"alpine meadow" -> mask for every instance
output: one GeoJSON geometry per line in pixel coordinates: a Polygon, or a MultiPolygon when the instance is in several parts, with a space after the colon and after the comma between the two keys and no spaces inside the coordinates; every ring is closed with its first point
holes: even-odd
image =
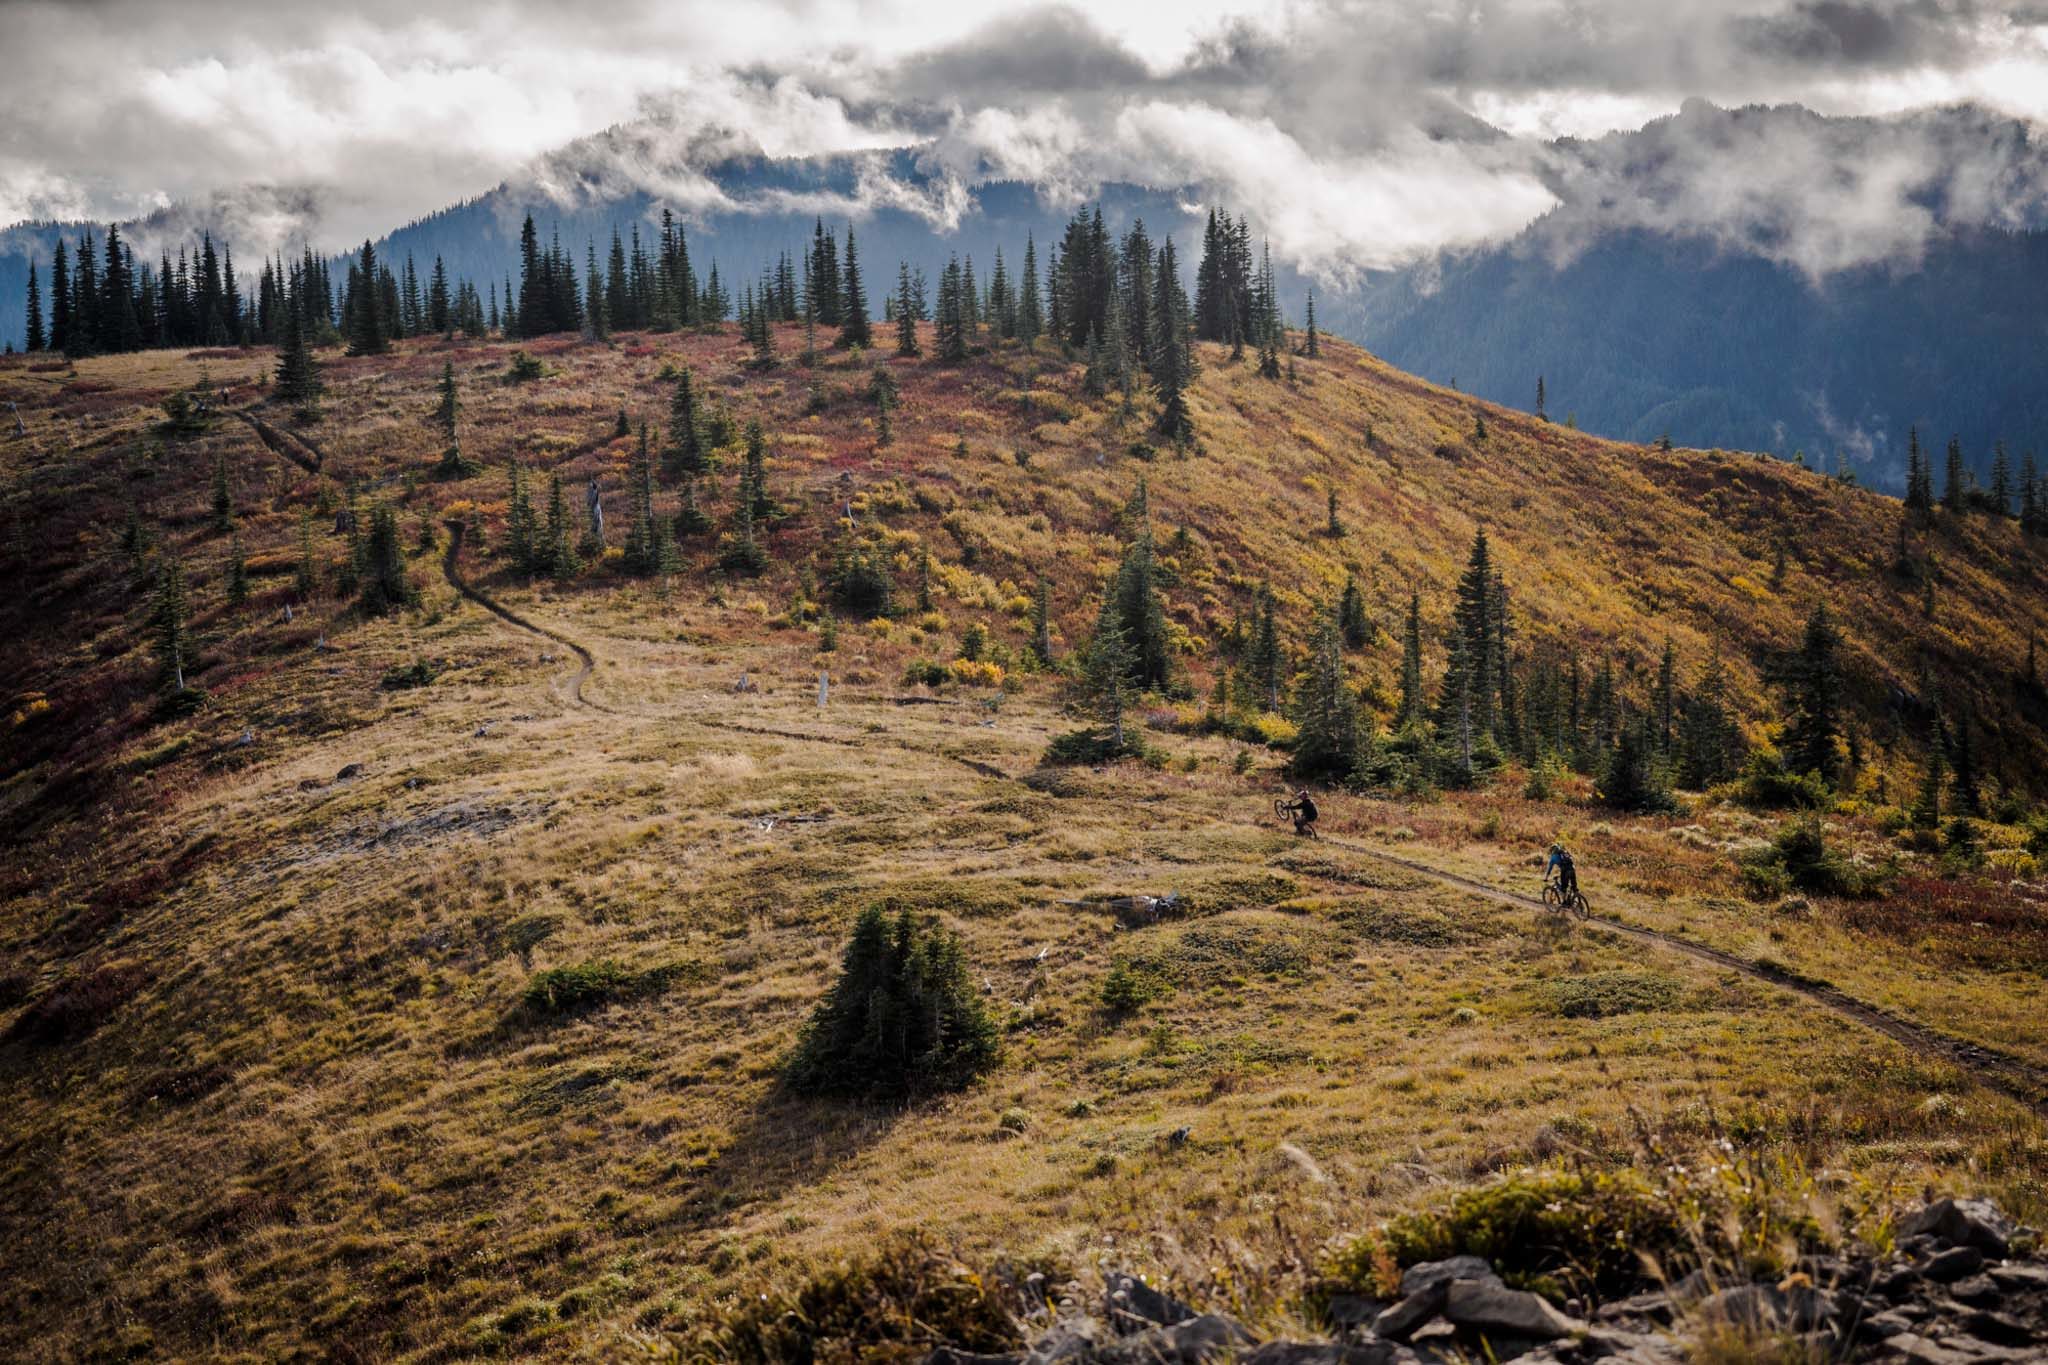
{"type": "Polygon", "coordinates": [[[589,33],[532,4],[323,17],[207,3],[16,12],[31,71],[0,103],[0,565],[0,1356],[10,1360],[930,1362],[941,1365],[2048,1361],[2048,496],[2035,235],[2048,228],[2047,19],[1895,4],[1681,9],[1659,33],[1607,0],[1571,19],[1511,0],[1449,16],[1373,4],[1148,9],[596,5],[589,33]]]}

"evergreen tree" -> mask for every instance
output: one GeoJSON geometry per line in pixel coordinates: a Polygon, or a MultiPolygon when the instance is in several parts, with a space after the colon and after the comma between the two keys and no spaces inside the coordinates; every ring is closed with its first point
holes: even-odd
{"type": "Polygon", "coordinates": [[[1937,718],[1935,735],[1929,745],[1927,761],[1921,784],[1909,816],[1912,828],[1928,831],[1938,828],[1941,820],[1945,760],[1939,720],[1937,718]]]}
{"type": "Polygon", "coordinates": [[[702,474],[708,469],[708,455],[694,388],[692,371],[685,366],[679,373],[670,409],[670,440],[667,450],[666,473],[672,478],[702,474]]]}
{"type": "Polygon", "coordinates": [[[1316,322],[1313,289],[1307,294],[1305,324],[1306,338],[1303,354],[1312,359],[1320,357],[1319,335],[1316,322]]]}
{"type": "Polygon", "coordinates": [[[32,258],[29,264],[25,308],[25,350],[31,353],[41,352],[46,349],[47,341],[36,264],[32,258]]]}
{"type": "Polygon", "coordinates": [[[1307,680],[1296,702],[1297,739],[1288,765],[1289,775],[1298,780],[1341,780],[1348,777],[1356,764],[1359,744],[1357,708],[1345,680],[1341,649],[1341,630],[1337,610],[1321,611],[1309,652],[1307,680]]]}
{"type": "Polygon", "coordinates": [[[1598,795],[1602,803],[1614,809],[1640,813],[1667,812],[1677,808],[1659,767],[1646,721],[1628,718],[1620,726],[1616,741],[1598,787],[1598,795]]]}
{"type": "Polygon", "coordinates": [[[226,597],[230,606],[240,606],[247,600],[249,589],[249,578],[246,558],[237,532],[232,535],[228,563],[226,597]]]}
{"type": "Polygon", "coordinates": [[[366,239],[351,273],[352,284],[348,304],[348,354],[353,355],[381,354],[388,349],[384,304],[377,287],[378,267],[373,246],[366,239]]]}
{"type": "Polygon", "coordinates": [[[1421,625],[1419,593],[1411,593],[1411,601],[1404,632],[1402,664],[1400,678],[1400,700],[1395,722],[1396,730],[1405,729],[1422,721],[1425,710],[1421,625]]]}
{"type": "Polygon", "coordinates": [[[185,665],[191,651],[188,629],[189,604],[182,567],[174,555],[165,559],[159,569],[157,590],[152,612],[155,641],[160,667],[160,685],[174,697],[186,694],[185,665]]]}
{"type": "Polygon", "coordinates": [[[1671,755],[1675,736],[1676,702],[1676,656],[1673,644],[1667,636],[1661,655],[1654,699],[1655,746],[1658,756],[1671,755]]]}
{"type": "Polygon", "coordinates": [[[1979,819],[1984,813],[1980,779],[1967,711],[1958,714],[1954,724],[1949,729],[1947,755],[1951,776],[1950,790],[1952,814],[1979,819]]]}
{"type": "Polygon", "coordinates": [[[1151,533],[1143,530],[1127,549],[1109,594],[1116,607],[1118,626],[1132,658],[1131,682],[1136,690],[1165,689],[1169,680],[1170,658],[1165,615],[1151,533]]]}
{"type": "Polygon", "coordinates": [[[943,363],[956,364],[964,362],[968,353],[967,328],[961,266],[956,259],[950,260],[941,275],[935,317],[935,341],[938,357],[943,363]]]}
{"type": "Polygon", "coordinates": [[[670,523],[655,514],[655,460],[647,424],[642,422],[638,448],[629,466],[628,478],[632,496],[632,514],[623,563],[628,572],[644,576],[673,574],[678,564],[670,523]]]}
{"type": "Polygon", "coordinates": [[[380,505],[372,511],[369,533],[364,543],[364,567],[361,578],[361,605],[370,615],[380,615],[417,603],[418,592],[407,571],[402,539],[394,510],[389,505],[380,505]]]}
{"type": "Polygon", "coordinates": [[[1702,789],[1732,777],[1741,765],[1739,729],[1727,709],[1725,672],[1718,650],[1712,657],[1697,689],[1687,700],[1680,720],[1679,757],[1680,780],[1689,788],[1702,789]]]}
{"type": "Polygon", "coordinates": [[[965,966],[958,939],[936,925],[920,926],[904,911],[891,923],[880,908],[871,906],[857,920],[837,979],[804,1027],[785,1074],[788,1084],[799,1093],[896,1102],[925,1092],[960,1089],[993,1068],[1000,1057],[999,1031],[986,1012],[965,966]]]}
{"type": "Polygon", "coordinates": [[[216,451],[213,468],[211,503],[212,527],[215,534],[229,534],[234,528],[234,507],[228,470],[224,451],[216,451]]]}
{"type": "Polygon", "coordinates": [[[1966,468],[1959,439],[1952,437],[1948,444],[1945,472],[1944,491],[1942,501],[1944,509],[1953,515],[1959,515],[1966,509],[1966,468]]]}
{"type": "Polygon", "coordinates": [[[522,467],[515,459],[509,467],[509,490],[507,508],[506,549],[516,571],[524,577],[530,577],[542,567],[542,556],[535,516],[522,467]]]}
{"type": "Polygon", "coordinates": [[[1824,602],[1816,605],[1805,626],[1799,651],[1781,667],[1775,680],[1785,690],[1792,713],[1785,730],[1784,747],[1788,768],[1797,773],[1814,773],[1832,784],[1839,774],[1840,764],[1837,750],[1841,734],[1842,681],[1838,659],[1840,638],[1824,602]]]}
{"type": "Polygon", "coordinates": [[[552,578],[563,579],[573,577],[581,568],[571,533],[571,520],[559,474],[551,474],[549,502],[544,533],[545,544],[539,556],[540,565],[552,578]]]}
{"type": "Polygon", "coordinates": [[[854,229],[849,221],[843,261],[843,301],[839,342],[841,346],[866,348],[873,345],[866,296],[857,260],[854,229]]]}
{"type": "Polygon", "coordinates": [[[294,294],[284,305],[279,360],[276,370],[274,390],[276,397],[288,404],[304,418],[314,414],[324,387],[309,346],[304,315],[298,296],[294,294]]]}
{"type": "Polygon", "coordinates": [[[1027,348],[1032,347],[1045,329],[1035,243],[1028,233],[1022,276],[1018,284],[1016,336],[1027,348]]]}
{"type": "Polygon", "coordinates": [[[1098,714],[1107,734],[1103,748],[1108,757],[1129,752],[1124,723],[1134,689],[1131,680],[1137,666],[1137,658],[1123,631],[1114,591],[1105,596],[1088,652],[1085,679],[1087,693],[1098,709],[1098,714]]]}
{"type": "Polygon", "coordinates": [[[1053,650],[1050,614],[1050,585],[1042,573],[1038,577],[1034,594],[1031,621],[1034,656],[1041,665],[1050,666],[1053,662],[1053,650]]]}
{"type": "Polygon", "coordinates": [[[444,360],[443,374],[437,386],[438,402],[433,415],[445,438],[451,443],[455,441],[458,433],[459,397],[451,361],[444,360]]]}
{"type": "Polygon", "coordinates": [[[51,318],[48,339],[48,349],[59,354],[69,355],[74,353],[73,326],[73,313],[71,305],[71,281],[66,242],[60,235],[54,245],[51,272],[51,318]]]}
{"type": "Polygon", "coordinates": [[[1909,437],[1905,503],[1908,508],[1924,515],[1933,508],[1931,469],[1918,439],[1917,426],[1909,427],[1909,437]]]}
{"type": "Polygon", "coordinates": [[[2012,495],[2010,462],[2002,440],[1994,443],[1994,449],[1989,496],[1993,510],[1997,516],[2004,518],[2012,516],[2012,495]]]}
{"type": "Polygon", "coordinates": [[[1363,596],[1354,576],[1348,573],[1339,603],[1338,616],[1339,629],[1344,643],[1349,648],[1360,648],[1370,643],[1375,632],[1366,614],[1363,596]]]}
{"type": "Polygon", "coordinates": [[[917,319],[910,269],[907,260],[899,263],[899,277],[893,310],[897,333],[896,353],[903,357],[916,357],[920,352],[916,330],[917,319]]]}
{"type": "Polygon", "coordinates": [[[1536,399],[1535,414],[1539,420],[1548,422],[1546,407],[1547,400],[1545,379],[1543,375],[1539,374],[1536,384],[1536,399]]]}

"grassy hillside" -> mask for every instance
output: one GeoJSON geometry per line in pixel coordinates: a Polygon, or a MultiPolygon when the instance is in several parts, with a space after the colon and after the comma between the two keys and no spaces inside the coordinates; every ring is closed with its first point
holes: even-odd
{"type": "MultiPolygon", "coordinates": [[[[2048,1158],[2037,1108],[1771,981],[1504,904],[1372,854],[1527,891],[1549,838],[1571,837],[1599,912],[1811,977],[1912,1022],[2048,1067],[2038,1023],[2048,942],[2024,828],[1986,824],[1991,872],[1944,871],[1886,837],[1878,807],[1911,795],[1919,744],[1893,703],[1931,678],[1984,728],[1987,765],[2020,783],[2039,769],[2044,735],[2017,678],[2042,615],[2039,550],[1980,518],[1926,532],[1940,575],[1930,618],[1918,584],[1893,581],[1897,504],[1747,455],[1619,447],[1509,413],[1421,383],[1341,346],[1275,384],[1207,349],[1193,399],[1203,450],[1153,453],[1055,357],[1002,352],[957,369],[867,356],[753,372],[730,334],[533,345],[552,375],[511,385],[507,345],[409,345],[385,358],[326,358],[326,417],[272,447],[232,415],[189,439],[163,434],[157,400],[206,376],[223,410],[261,400],[269,356],[160,354],[0,371],[26,431],[5,428],[8,722],[0,1066],[13,1101],[0,1127],[0,1350],[13,1357],[338,1353],[361,1359],[536,1352],[603,1359],[670,1341],[735,1297],[912,1226],[973,1248],[1184,1269],[1218,1238],[1283,1252],[1362,1225],[1446,1182],[1561,1154],[1621,1160],[1639,1118],[1679,1137],[1704,1131],[1703,1087],[1749,1143],[1798,1146],[1870,1199],[1964,1177],[2038,1219],[2048,1158]],[[1772,832],[1769,818],[1702,796],[1668,819],[1604,815],[1576,779],[1535,801],[1513,771],[1479,790],[1414,804],[1333,795],[1322,846],[1286,838],[1269,815],[1282,754],[1193,730],[1165,700],[1150,715],[1158,763],[1041,770],[1048,739],[1072,726],[1062,681],[1025,664],[1030,585],[1050,578],[1061,656],[1084,641],[1142,475],[1193,694],[1207,686],[1216,640],[1268,577],[1293,632],[1354,573],[1383,635],[1351,662],[1372,695],[1391,701],[1408,591],[1438,628],[1475,526],[1493,536],[1525,648],[1554,637],[1613,655],[1639,695],[1669,637],[1690,675],[1719,643],[1759,738],[1769,717],[1761,667],[1823,598],[1844,623],[1864,785],[1831,819],[1838,847],[1906,863],[1889,900],[1762,905],[1743,899],[1734,856],[1772,832]],[[612,546],[624,537],[627,418],[666,426],[667,370],[684,365],[767,433],[773,568],[759,580],[716,574],[708,540],[666,584],[595,565],[571,583],[523,584],[503,559],[507,461],[605,489],[612,546]],[[979,1088],[897,1113],[799,1101],[775,1077],[858,909],[877,902],[944,916],[1005,1028],[1004,1064],[979,1088]],[[302,524],[331,586],[348,491],[399,510],[421,606],[386,620],[293,588],[302,524]],[[164,717],[151,684],[148,566],[168,552],[189,577],[204,708],[164,717]],[[833,547],[850,534],[886,547],[898,614],[841,623],[827,653],[815,609],[833,547]],[[462,446],[487,473],[438,483],[433,389],[447,360],[462,384],[462,446]],[[913,661],[948,662],[976,624],[1005,668],[935,688],[904,681],[913,661]],[[223,596],[232,544],[208,509],[222,457],[253,589],[238,608],[223,596]],[[1123,928],[1102,897],[1181,891],[1183,918],[1123,928]],[[545,636],[464,601],[446,572],[451,520],[465,527],[453,570],[545,636]],[[901,388],[887,447],[865,395],[877,366],[901,388]],[[569,1010],[544,988],[580,967],[610,995],[569,1010]],[[1149,997],[1111,1010],[1101,985],[1119,962],[1149,997]],[[1331,487],[1348,534],[1323,534],[1331,487]],[[913,605],[927,549],[932,609],[913,605]]],[[[699,493],[724,524],[737,455],[699,493]]]]}

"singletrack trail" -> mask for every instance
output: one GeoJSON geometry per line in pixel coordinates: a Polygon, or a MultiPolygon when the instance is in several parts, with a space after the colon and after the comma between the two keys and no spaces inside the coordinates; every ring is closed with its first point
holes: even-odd
{"type": "Polygon", "coordinates": [[[568,686],[568,696],[574,705],[604,714],[617,715],[618,711],[584,696],[584,686],[594,670],[594,656],[585,646],[567,635],[535,623],[511,610],[469,584],[461,575],[457,560],[463,543],[464,526],[459,521],[446,522],[451,534],[442,563],[444,575],[458,594],[514,626],[560,644],[571,651],[578,658],[578,668],[568,686]]]}
{"type": "MultiPolygon", "coordinates": [[[[1680,936],[1594,914],[1584,924],[1682,954],[1804,996],[1898,1042],[1917,1054],[1945,1061],[1970,1072],[2044,1116],[2048,1116],[2048,1072],[2017,1057],[1975,1044],[1911,1021],[1852,996],[1834,986],[1775,965],[1754,961],[1680,936]]],[[[1319,842],[1364,855],[1504,903],[1548,913],[1556,913],[1536,899],[1363,844],[1326,837],[1319,842]]]]}
{"type": "MultiPolygon", "coordinates": [[[[1754,961],[1666,932],[1594,914],[1583,923],[1740,974],[1816,1002],[1850,1020],[1890,1038],[1917,1055],[1947,1062],[1972,1074],[2041,1115],[2048,1118],[2048,1071],[2024,1060],[1911,1021],[1852,996],[1837,987],[1772,964],[1754,961]]],[[[604,715],[655,715],[617,710],[585,695],[585,685],[595,669],[595,657],[585,645],[562,632],[530,621],[469,584],[461,575],[458,560],[463,541],[463,525],[449,521],[450,540],[442,561],[443,573],[456,592],[512,626],[562,645],[575,655],[579,665],[566,690],[571,705],[604,715]]],[[[1542,901],[1368,845],[1325,836],[1319,842],[1384,862],[1448,885],[1510,905],[1552,914],[1542,901]]],[[[869,739],[801,732],[696,716],[692,722],[710,728],[855,748],[867,747],[869,739]]],[[[981,776],[1002,781],[1018,780],[991,763],[895,739],[876,737],[885,745],[961,764],[981,776]]],[[[276,454],[316,474],[319,466],[289,447],[293,439],[245,411],[239,413],[276,454]]]]}

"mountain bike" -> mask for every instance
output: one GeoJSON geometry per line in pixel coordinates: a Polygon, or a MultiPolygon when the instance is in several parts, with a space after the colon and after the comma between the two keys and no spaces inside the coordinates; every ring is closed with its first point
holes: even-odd
{"type": "Polygon", "coordinates": [[[1586,920],[1591,912],[1583,892],[1574,887],[1569,894],[1564,891],[1558,877],[1546,877],[1542,892],[1542,899],[1545,906],[1580,921],[1586,920]]]}
{"type": "MultiPolygon", "coordinates": [[[[1276,817],[1291,827],[1295,824],[1296,811],[1292,802],[1284,798],[1276,798],[1273,804],[1276,817]]],[[[1297,833],[1303,834],[1312,839],[1319,838],[1314,824],[1310,824],[1304,828],[1298,829],[1297,833]]]]}

